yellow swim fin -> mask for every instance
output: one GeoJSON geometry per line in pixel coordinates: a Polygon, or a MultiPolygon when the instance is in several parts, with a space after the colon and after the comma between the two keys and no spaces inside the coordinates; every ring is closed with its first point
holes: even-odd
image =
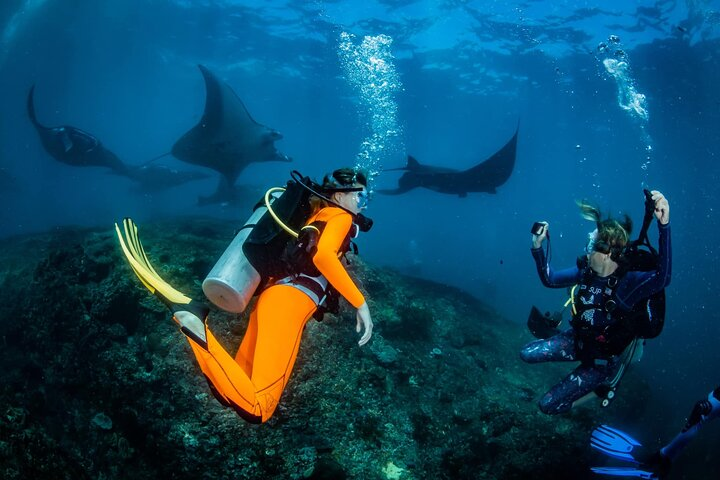
{"type": "Polygon", "coordinates": [[[188,304],[193,300],[180,292],[164,281],[154,269],[150,263],[138,236],[138,228],[130,218],[123,219],[124,237],[117,223],[115,225],[116,232],[123,252],[133,270],[137,276],[150,292],[158,296],[166,303],[177,304],[188,304]]]}
{"type": "Polygon", "coordinates": [[[206,323],[209,310],[207,306],[193,300],[164,281],[152,266],[139,239],[137,227],[130,218],[124,218],[123,223],[123,231],[116,222],[115,227],[120,245],[125,256],[136,275],[149,291],[157,297],[169,308],[173,315],[173,319],[179,324],[183,333],[203,348],[207,349],[206,323]]]}

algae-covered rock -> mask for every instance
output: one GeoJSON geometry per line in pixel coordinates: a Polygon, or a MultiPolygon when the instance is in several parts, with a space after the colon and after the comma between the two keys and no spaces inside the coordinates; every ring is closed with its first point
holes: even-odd
{"type": "MultiPolygon", "coordinates": [[[[274,478],[437,479],[575,479],[588,477],[587,440],[598,410],[583,409],[555,419],[539,413],[535,402],[569,368],[521,364],[517,353],[530,336],[463,291],[376,268],[355,257],[350,268],[367,295],[377,332],[370,345],[358,348],[354,312],[345,304],[339,315],[308,323],[293,376],[274,417],[264,425],[249,425],[213,398],[188,346],[163,306],[142,287],[122,257],[112,230],[66,229],[35,236],[3,240],[0,251],[0,317],[2,324],[0,367],[0,471],[5,479],[37,478],[176,479],[274,478]]],[[[207,219],[195,218],[140,226],[141,236],[153,264],[168,281],[195,298],[203,298],[199,283],[232,238],[234,225],[207,219]]],[[[233,354],[243,336],[247,318],[212,310],[210,324],[222,344],[233,354]]]]}

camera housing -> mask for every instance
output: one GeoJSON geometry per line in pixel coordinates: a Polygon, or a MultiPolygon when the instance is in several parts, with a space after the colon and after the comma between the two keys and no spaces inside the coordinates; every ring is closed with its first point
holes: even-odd
{"type": "Polygon", "coordinates": [[[534,235],[541,235],[543,231],[543,230],[546,226],[546,224],[542,222],[535,222],[532,227],[530,232],[534,235]]]}

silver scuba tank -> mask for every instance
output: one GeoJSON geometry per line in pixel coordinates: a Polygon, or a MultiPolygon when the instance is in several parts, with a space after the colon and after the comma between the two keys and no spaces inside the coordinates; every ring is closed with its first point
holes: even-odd
{"type": "MultiPolygon", "coordinates": [[[[252,214],[216,263],[203,282],[202,289],[208,299],[214,304],[223,310],[233,313],[242,313],[247,307],[261,280],[261,276],[246,257],[243,251],[243,245],[251,233],[253,227],[268,210],[263,203],[252,214]]],[[[272,193],[270,203],[274,202],[283,192],[278,191],[272,193]]]]}

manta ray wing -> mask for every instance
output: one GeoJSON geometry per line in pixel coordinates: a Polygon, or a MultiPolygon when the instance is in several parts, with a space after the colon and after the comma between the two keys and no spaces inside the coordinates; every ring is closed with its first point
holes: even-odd
{"type": "Polygon", "coordinates": [[[37,119],[35,110],[34,101],[34,95],[35,85],[32,85],[29,91],[27,99],[27,112],[30,119],[33,124],[38,131],[43,130],[48,130],[49,128],[39,123],[37,119]]]}
{"type": "Polygon", "coordinates": [[[228,85],[220,80],[206,67],[198,65],[204,78],[206,87],[206,102],[204,112],[200,122],[183,135],[173,146],[172,153],[176,158],[189,163],[203,166],[216,170],[233,183],[242,170],[250,163],[264,161],[289,161],[290,159],[277,151],[274,142],[282,138],[278,132],[255,121],[250,115],[242,101],[228,85]]]}
{"type": "Polygon", "coordinates": [[[466,184],[468,192],[480,192],[495,193],[497,187],[501,186],[508,180],[512,173],[515,165],[518,129],[516,131],[511,139],[499,150],[490,157],[481,163],[461,173],[459,177],[464,180],[460,183],[466,184]]]}

